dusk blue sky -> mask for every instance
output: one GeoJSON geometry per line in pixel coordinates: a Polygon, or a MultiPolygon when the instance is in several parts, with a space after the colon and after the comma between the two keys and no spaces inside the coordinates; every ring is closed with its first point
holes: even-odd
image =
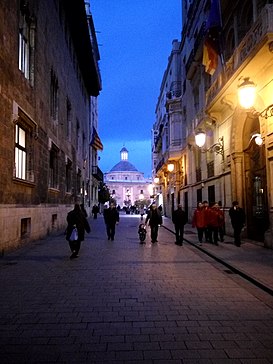
{"type": "Polygon", "coordinates": [[[172,47],[172,41],[176,39],[180,40],[181,28],[181,0],[90,0],[91,10],[95,26],[101,59],[99,64],[102,78],[102,90],[98,99],[99,118],[98,131],[105,149],[99,153],[100,158],[99,167],[104,173],[109,171],[114,165],[120,161],[120,150],[124,146],[129,150],[129,160],[140,172],[144,172],[145,177],[151,176],[151,129],[155,119],[155,110],[162,79],[172,47]]]}

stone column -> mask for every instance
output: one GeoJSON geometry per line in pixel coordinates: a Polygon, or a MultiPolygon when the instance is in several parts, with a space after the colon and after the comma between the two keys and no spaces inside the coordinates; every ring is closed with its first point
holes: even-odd
{"type": "Polygon", "coordinates": [[[243,160],[243,153],[241,152],[237,152],[232,154],[232,156],[234,167],[232,170],[232,175],[231,180],[232,184],[231,189],[232,196],[232,200],[238,200],[239,204],[244,207],[244,182],[243,184],[244,179],[243,160]]]}

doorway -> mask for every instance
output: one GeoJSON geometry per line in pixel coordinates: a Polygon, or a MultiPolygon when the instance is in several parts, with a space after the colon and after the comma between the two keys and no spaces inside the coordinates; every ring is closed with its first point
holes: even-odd
{"type": "MultiPolygon", "coordinates": [[[[269,226],[268,210],[267,191],[267,185],[265,148],[264,144],[258,146],[253,139],[249,142],[246,137],[245,143],[248,145],[244,150],[245,178],[245,199],[246,217],[247,237],[256,241],[264,242],[264,234],[269,226]]],[[[245,134],[246,136],[253,135],[253,132],[259,132],[259,126],[257,118],[256,120],[252,120],[252,130],[245,134]]]]}

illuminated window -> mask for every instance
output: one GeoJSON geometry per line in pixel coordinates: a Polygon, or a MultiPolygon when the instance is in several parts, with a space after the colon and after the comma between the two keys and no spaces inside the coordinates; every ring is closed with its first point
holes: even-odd
{"type": "Polygon", "coordinates": [[[25,78],[29,80],[32,86],[34,83],[34,53],[35,45],[34,47],[35,36],[34,31],[35,33],[35,24],[33,20],[30,16],[30,13],[28,5],[25,1],[21,0],[20,9],[19,28],[18,51],[18,66],[20,71],[24,74],[25,78]]]}
{"type": "Polygon", "coordinates": [[[18,178],[25,180],[26,178],[26,162],[27,158],[26,145],[26,131],[21,127],[17,124],[15,127],[15,177],[18,178]]]}
{"type": "Polygon", "coordinates": [[[34,148],[34,144],[33,137],[35,134],[36,125],[20,110],[18,110],[18,114],[19,118],[15,126],[15,136],[14,143],[15,141],[14,158],[14,178],[24,180],[30,182],[34,182],[34,154],[33,152],[34,148]]]}

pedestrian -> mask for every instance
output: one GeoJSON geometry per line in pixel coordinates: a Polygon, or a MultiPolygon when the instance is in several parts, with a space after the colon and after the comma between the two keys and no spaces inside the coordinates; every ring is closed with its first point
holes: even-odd
{"type": "Polygon", "coordinates": [[[92,209],[93,218],[96,219],[97,219],[97,215],[99,212],[99,207],[95,204],[92,209]]]}
{"type": "Polygon", "coordinates": [[[108,240],[114,241],[115,235],[115,230],[116,226],[119,222],[119,213],[116,208],[114,203],[112,202],[111,202],[108,208],[105,209],[103,214],[106,227],[106,229],[108,240]]]}
{"type": "Polygon", "coordinates": [[[220,209],[218,203],[216,203],[212,205],[212,207],[207,210],[206,215],[206,222],[207,224],[209,241],[211,244],[218,245],[218,235],[220,223],[220,209]]]}
{"type": "Polygon", "coordinates": [[[202,202],[198,202],[196,210],[194,212],[192,222],[192,227],[196,227],[198,236],[199,245],[202,245],[203,237],[205,231],[207,224],[206,226],[205,210],[204,210],[202,202]]]}
{"type": "Polygon", "coordinates": [[[186,212],[182,209],[182,205],[180,204],[178,204],[178,208],[174,211],[172,217],[172,221],[174,225],[175,229],[176,239],[175,244],[181,246],[183,245],[184,229],[185,224],[187,223],[187,219],[186,212]]]}
{"type": "Polygon", "coordinates": [[[79,205],[81,206],[80,207],[83,214],[87,219],[88,215],[83,203],[79,205]]]}
{"type": "Polygon", "coordinates": [[[158,242],[157,237],[158,239],[158,229],[159,225],[162,225],[162,215],[159,209],[157,208],[155,203],[153,203],[150,208],[147,214],[145,222],[145,225],[149,224],[151,231],[151,242],[154,243],[158,242]]]}
{"type": "Polygon", "coordinates": [[[84,240],[85,234],[85,230],[88,234],[91,231],[90,226],[86,218],[82,212],[79,204],[75,204],[74,209],[68,213],[67,217],[67,221],[68,225],[66,231],[66,238],[69,242],[69,244],[72,254],[69,259],[73,259],[78,257],[79,251],[81,246],[81,242],[84,240]],[[70,241],[71,234],[74,228],[75,226],[77,229],[78,235],[78,239],[74,241],[70,241]]]}
{"type": "MultiPolygon", "coordinates": [[[[204,200],[202,203],[205,217],[206,221],[208,218],[208,216],[210,208],[208,201],[204,200]]],[[[210,242],[210,237],[209,235],[210,233],[207,225],[206,225],[204,230],[205,238],[206,242],[210,242]]]]}
{"type": "Polygon", "coordinates": [[[244,208],[239,207],[239,205],[238,201],[232,201],[232,206],[229,211],[229,214],[234,232],[234,244],[238,247],[242,246],[241,245],[241,233],[243,226],[244,228],[245,220],[245,213],[243,209],[244,208]]]}
{"type": "Polygon", "coordinates": [[[222,207],[222,202],[220,201],[218,201],[219,209],[219,228],[218,230],[219,234],[219,238],[221,242],[224,242],[225,228],[225,218],[224,209],[222,207]]]}
{"type": "Polygon", "coordinates": [[[144,212],[145,212],[144,209],[144,205],[141,205],[140,208],[139,213],[140,211],[141,218],[141,222],[143,220],[144,212]]]}

